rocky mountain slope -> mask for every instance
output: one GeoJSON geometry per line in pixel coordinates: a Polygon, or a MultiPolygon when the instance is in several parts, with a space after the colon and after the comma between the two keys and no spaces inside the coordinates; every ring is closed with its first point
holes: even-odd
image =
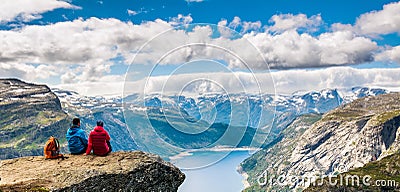
{"type": "MultiPolygon", "coordinates": [[[[260,159],[251,158],[245,161],[245,168],[252,159],[256,161],[254,166],[247,170],[255,176],[249,178],[252,185],[257,185],[256,180],[259,175],[262,174],[261,170],[266,170],[274,175],[296,176],[300,176],[304,177],[329,175],[339,170],[341,172],[362,166],[369,162],[379,160],[386,156],[399,151],[400,135],[400,93],[392,93],[381,95],[362,98],[340,107],[325,114],[322,119],[307,128],[286,151],[280,158],[270,161],[269,157],[275,155],[276,151],[289,141],[283,141],[271,146],[267,149],[259,152],[260,159]]],[[[297,188],[304,188],[295,182],[288,182],[286,186],[297,188]]]]}
{"type": "Polygon", "coordinates": [[[45,85],[37,85],[28,83],[15,79],[0,79],[0,159],[4,159],[30,155],[42,155],[43,151],[43,147],[49,136],[53,135],[61,139],[65,137],[66,128],[70,125],[67,114],[62,110],[60,102],[57,96],[45,85]]]}
{"type": "Polygon", "coordinates": [[[265,173],[271,176],[278,175],[287,168],[290,163],[288,159],[292,153],[295,147],[299,141],[302,134],[314,123],[321,119],[322,115],[320,114],[306,114],[298,117],[285,129],[282,132],[275,141],[272,142],[268,145],[264,147],[267,149],[259,151],[241,163],[240,168],[240,172],[248,174],[248,182],[252,185],[245,191],[263,191],[282,190],[282,186],[271,184],[273,183],[268,183],[264,186],[258,185],[258,179],[260,178],[260,174],[265,173]]]}
{"type": "Polygon", "coordinates": [[[0,191],[165,191],[169,192],[176,191],[183,182],[186,176],[180,170],[169,163],[162,160],[160,157],[138,151],[134,152],[120,152],[112,153],[106,157],[86,156],[77,156],[71,155],[68,159],[62,160],[46,160],[42,157],[26,157],[9,160],[0,161],[0,191]]]}

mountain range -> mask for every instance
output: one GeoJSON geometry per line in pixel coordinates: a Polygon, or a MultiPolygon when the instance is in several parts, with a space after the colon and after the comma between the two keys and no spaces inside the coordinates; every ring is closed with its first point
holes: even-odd
{"type": "Polygon", "coordinates": [[[54,93],[60,98],[64,111],[75,116],[81,117],[87,130],[94,125],[95,119],[103,119],[118,139],[119,143],[113,143],[117,149],[125,150],[139,147],[141,149],[158,153],[166,157],[173,155],[188,149],[193,149],[213,147],[221,145],[231,147],[260,147],[271,142],[278,137],[281,132],[300,115],[314,113],[324,113],[341,105],[366,96],[373,96],[388,93],[386,90],[377,88],[355,87],[350,89],[329,89],[302,93],[298,92],[291,95],[265,94],[259,95],[239,93],[226,95],[220,94],[209,94],[194,96],[152,94],[146,96],[135,94],[124,97],[89,97],[80,95],[75,92],[53,89],[54,93]],[[219,138],[225,133],[225,137],[219,138]]]}
{"type": "MultiPolygon", "coordinates": [[[[14,79],[1,79],[0,84],[0,118],[0,159],[6,159],[30,155],[41,155],[43,146],[48,137],[52,135],[58,137],[66,150],[64,136],[73,117],[81,118],[83,128],[87,133],[94,127],[96,120],[103,120],[112,138],[111,143],[116,151],[126,151],[138,149],[155,153],[165,158],[188,149],[199,149],[219,146],[236,147],[257,147],[262,149],[241,163],[241,172],[248,175],[249,191],[259,191],[271,188],[257,185],[257,178],[266,170],[274,176],[282,173],[305,176],[312,175],[325,175],[336,173],[338,167],[345,167],[345,171],[360,168],[368,163],[382,159],[395,153],[399,150],[400,97],[398,93],[390,93],[386,90],[378,88],[356,87],[348,89],[328,89],[303,93],[299,92],[290,95],[268,94],[255,95],[242,93],[230,94],[209,94],[194,96],[152,94],[146,96],[135,94],[124,97],[90,97],[80,95],[76,92],[58,89],[51,89],[45,85],[37,85],[14,79]]],[[[271,189],[304,189],[297,183],[291,183],[283,187],[274,185],[271,189]]]]}

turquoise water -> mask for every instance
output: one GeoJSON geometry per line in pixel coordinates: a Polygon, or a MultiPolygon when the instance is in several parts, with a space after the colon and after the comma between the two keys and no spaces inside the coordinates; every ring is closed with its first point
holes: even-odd
{"type": "MultiPolygon", "coordinates": [[[[243,177],[236,171],[238,165],[245,159],[250,156],[249,151],[233,151],[227,156],[218,162],[206,167],[195,169],[185,169],[181,170],[186,174],[186,178],[183,184],[179,187],[179,192],[238,192],[244,189],[243,181],[243,177]]],[[[192,152],[192,156],[185,156],[177,160],[174,164],[182,169],[182,168],[187,168],[193,165],[207,164],[212,161],[216,159],[220,159],[228,152],[206,151],[201,151],[197,152],[192,152]]]]}

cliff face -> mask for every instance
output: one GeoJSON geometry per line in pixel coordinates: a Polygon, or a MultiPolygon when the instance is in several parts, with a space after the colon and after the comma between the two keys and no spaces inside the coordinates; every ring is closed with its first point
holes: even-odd
{"type": "Polygon", "coordinates": [[[312,124],[321,119],[321,114],[306,114],[298,117],[289,125],[283,131],[278,138],[264,149],[257,152],[247,159],[240,165],[243,171],[247,173],[249,177],[248,181],[251,186],[244,191],[284,191],[282,187],[278,185],[276,186],[273,185],[259,186],[257,182],[259,175],[265,171],[272,176],[273,175],[278,175],[288,169],[289,162],[288,159],[291,155],[296,145],[299,141],[300,137],[312,124]]]}
{"type": "Polygon", "coordinates": [[[69,126],[69,122],[67,114],[62,110],[60,102],[56,95],[45,85],[37,85],[28,83],[15,79],[0,79],[0,159],[6,159],[30,155],[42,155],[43,151],[43,146],[49,136],[55,136],[61,139],[65,138],[65,133],[69,126]]]}
{"type": "MultiPolygon", "coordinates": [[[[257,187],[252,188],[262,190],[256,183],[257,178],[265,171],[273,177],[283,175],[287,177],[293,176],[302,177],[323,176],[345,171],[356,168],[361,167],[370,162],[380,160],[389,155],[396,153],[400,148],[400,93],[392,93],[383,95],[362,98],[340,107],[323,115],[322,119],[313,124],[302,128],[306,131],[300,135],[298,131],[284,133],[282,141],[278,142],[267,149],[259,152],[258,159],[251,158],[255,161],[251,163],[255,165],[248,171],[254,176],[249,178],[249,182],[257,187]],[[290,134],[296,134],[295,139],[290,139],[290,134]],[[281,150],[282,146],[288,145],[290,145],[281,150]],[[278,158],[272,157],[278,154],[278,158]]],[[[280,189],[289,187],[296,188],[304,188],[293,182],[288,182],[286,186],[278,186],[280,189]]],[[[294,125],[299,128],[298,124],[295,120],[294,125]]],[[[247,160],[244,165],[248,165],[249,161],[247,160]]],[[[264,186],[264,188],[271,186],[264,186]]]]}
{"type": "Polygon", "coordinates": [[[185,176],[180,170],[169,163],[162,160],[160,157],[138,151],[133,152],[120,152],[112,153],[106,157],[88,156],[75,156],[71,155],[68,159],[62,160],[46,160],[42,157],[26,157],[15,159],[1,161],[0,168],[0,191],[32,191],[36,190],[47,191],[164,191],[177,191],[178,187],[183,183],[185,176]]]}
{"type": "Polygon", "coordinates": [[[394,93],[373,97],[368,97],[356,100],[349,104],[338,108],[326,114],[320,121],[315,124],[303,134],[293,153],[289,161],[294,163],[289,170],[293,174],[318,174],[325,175],[336,171],[335,168],[340,167],[344,168],[345,170],[360,167],[369,162],[377,160],[389,154],[393,154],[399,150],[398,146],[400,129],[398,129],[400,125],[400,93],[394,93]]]}

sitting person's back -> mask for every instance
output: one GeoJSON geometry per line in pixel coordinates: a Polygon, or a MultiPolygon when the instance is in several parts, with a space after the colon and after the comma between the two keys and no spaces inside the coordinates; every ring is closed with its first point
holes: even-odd
{"type": "Polygon", "coordinates": [[[81,154],[85,153],[87,149],[87,145],[88,141],[85,133],[80,127],[80,119],[76,118],[73,119],[73,124],[71,128],[69,128],[66,134],[66,138],[68,143],[68,147],[71,154],[81,154]]]}
{"type": "Polygon", "coordinates": [[[95,155],[104,156],[111,152],[111,145],[109,144],[110,138],[109,134],[108,133],[103,127],[103,123],[102,121],[98,121],[96,127],[90,133],[88,143],[88,147],[86,151],[87,156],[91,152],[92,148],[95,155]]]}

